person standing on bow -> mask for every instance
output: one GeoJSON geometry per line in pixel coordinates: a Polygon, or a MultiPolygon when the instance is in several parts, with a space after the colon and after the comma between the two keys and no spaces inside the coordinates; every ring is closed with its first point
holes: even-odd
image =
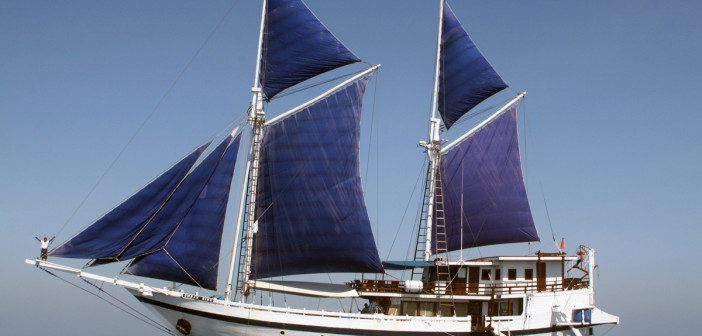
{"type": "Polygon", "coordinates": [[[55,238],[55,236],[48,240],[47,237],[44,237],[44,241],[35,236],[35,240],[36,239],[40,242],[41,246],[41,253],[40,258],[44,261],[46,261],[48,256],[48,248],[55,238]]]}

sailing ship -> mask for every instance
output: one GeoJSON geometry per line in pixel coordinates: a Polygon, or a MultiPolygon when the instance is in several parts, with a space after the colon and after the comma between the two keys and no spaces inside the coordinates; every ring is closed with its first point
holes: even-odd
{"type": "Polygon", "coordinates": [[[439,22],[432,107],[429,123],[429,138],[421,143],[429,160],[413,261],[380,261],[364,200],[360,170],[360,116],[365,86],[379,65],[369,67],[308,102],[268,120],[262,104],[285,90],[326,72],[362,61],[333,35],[300,0],[266,0],[263,5],[255,79],[247,121],[235,129],[208,152],[213,140],[201,145],[132,196],[49,254],[53,257],[90,259],[85,268],[79,269],[37,259],[26,262],[42,268],[74,273],[82,278],[123,286],[137,299],[166,320],[173,335],[450,335],[592,334],[592,326],[619,323],[619,318],[594,306],[594,249],[582,245],[574,256],[561,252],[451,260],[450,252],[487,245],[539,241],[524,185],[517,135],[517,104],[525,95],[520,94],[480,124],[450,144],[441,135],[476,105],[508,87],[474,44],[445,0],[439,1],[439,22]],[[125,261],[129,263],[121,273],[190,285],[216,291],[224,220],[236,164],[244,165],[245,175],[236,223],[236,237],[223,296],[207,296],[167,287],[159,287],[85,272],[87,267],[125,261]],[[362,311],[334,312],[253,303],[256,291],[325,298],[351,298],[368,303],[362,311]],[[270,280],[285,275],[335,273],[363,273],[363,277],[341,284],[270,280]],[[411,278],[385,281],[384,274],[393,270],[410,270],[411,278]],[[236,157],[241,143],[247,143],[245,160],[236,157]]]}

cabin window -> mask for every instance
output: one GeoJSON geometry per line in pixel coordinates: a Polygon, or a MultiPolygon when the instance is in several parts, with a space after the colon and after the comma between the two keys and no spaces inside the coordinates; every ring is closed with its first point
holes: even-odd
{"type": "Polygon", "coordinates": [[[533,269],[525,269],[525,280],[533,280],[533,269]]]}
{"type": "Polygon", "coordinates": [[[466,282],[467,272],[467,268],[463,267],[452,267],[450,270],[451,279],[452,279],[454,283],[464,283],[466,282]]]}
{"type": "Polygon", "coordinates": [[[515,269],[508,269],[508,280],[516,280],[517,272],[517,270],[515,269]]]}
{"type": "Polygon", "coordinates": [[[453,316],[454,312],[451,306],[447,305],[439,305],[440,312],[440,316],[449,317],[453,316]]]}
{"type": "Polygon", "coordinates": [[[511,306],[511,315],[514,316],[518,316],[522,314],[523,310],[523,299],[519,298],[521,299],[512,299],[510,300],[511,306]]]}
{"type": "Polygon", "coordinates": [[[402,304],[402,315],[417,316],[418,304],[417,302],[411,301],[403,301],[402,304]]]}
{"type": "Polygon", "coordinates": [[[491,313],[495,316],[520,316],[523,312],[523,301],[522,297],[517,299],[496,300],[492,306],[491,313]]]}
{"type": "Polygon", "coordinates": [[[482,269],[481,280],[491,280],[491,270],[489,269],[482,269]]]}
{"type": "Polygon", "coordinates": [[[457,276],[454,282],[456,282],[465,283],[467,278],[467,268],[463,267],[462,267],[458,269],[457,276]]]}
{"type": "Polygon", "coordinates": [[[474,301],[470,302],[470,315],[482,315],[482,302],[478,301],[474,301]]]}
{"type": "Polygon", "coordinates": [[[500,269],[496,269],[495,272],[495,280],[501,280],[501,271],[500,269]]]}
{"type": "Polygon", "coordinates": [[[501,301],[503,302],[499,302],[499,311],[498,315],[501,316],[509,316],[509,302],[507,301],[501,301]]]}
{"type": "Polygon", "coordinates": [[[435,303],[433,302],[419,302],[419,315],[421,316],[425,316],[429,317],[435,315],[435,303]]]}
{"type": "MultiPolygon", "coordinates": [[[[468,316],[468,304],[466,303],[456,303],[455,306],[455,316],[459,317],[463,317],[468,316]]],[[[443,313],[442,316],[444,316],[443,313]]]]}

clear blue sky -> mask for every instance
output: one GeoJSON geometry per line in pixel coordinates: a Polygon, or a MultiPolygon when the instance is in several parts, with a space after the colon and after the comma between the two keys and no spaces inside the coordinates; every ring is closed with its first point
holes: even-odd
{"type": "MultiPolygon", "coordinates": [[[[7,335],[158,335],[157,331],[92,297],[22,262],[37,255],[39,247],[33,236],[55,235],[63,242],[234,119],[247,108],[253,77],[260,5],[252,1],[9,1],[0,2],[0,213],[3,298],[0,302],[0,327],[7,335]],[[153,115],[85,203],[80,204],[145,119],[158,106],[153,115]],[[180,74],[230,7],[234,8],[177,82],[180,74]]],[[[470,35],[512,89],[491,101],[500,101],[517,92],[528,91],[526,140],[527,176],[531,202],[543,244],[532,245],[532,250],[552,250],[551,230],[543,205],[545,198],[555,237],[565,237],[568,252],[583,243],[596,249],[599,272],[596,301],[602,309],[620,316],[623,323],[607,335],[696,334],[700,299],[701,258],[702,186],[702,116],[697,99],[702,91],[702,24],[702,3],[695,1],[454,1],[450,4],[470,35]]],[[[429,107],[437,14],[436,1],[335,1],[307,0],[308,5],[347,46],[367,62],[384,64],[377,81],[369,88],[364,108],[364,151],[363,158],[368,204],[382,257],[404,258],[418,201],[415,197],[400,231],[400,241],[391,252],[389,244],[398,228],[424,157],[416,143],[425,138],[429,107]],[[378,144],[367,145],[371,122],[378,144]]],[[[469,250],[466,257],[528,252],[525,244],[469,250]]],[[[269,111],[273,115],[292,107],[304,96],[271,102],[269,111]]],[[[452,140],[470,127],[471,120],[445,136],[452,140]]],[[[122,289],[111,289],[115,294],[138,306],[122,289]]]]}

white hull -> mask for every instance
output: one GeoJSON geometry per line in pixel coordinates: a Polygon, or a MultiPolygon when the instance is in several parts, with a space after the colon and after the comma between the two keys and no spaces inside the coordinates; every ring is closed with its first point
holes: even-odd
{"type": "Polygon", "coordinates": [[[171,296],[155,293],[151,296],[144,296],[135,291],[131,292],[149,308],[164,318],[174,330],[179,319],[185,319],[191,326],[190,335],[291,335],[295,336],[320,335],[447,335],[549,335],[589,335],[591,326],[620,322],[618,317],[606,313],[588,304],[591,291],[587,289],[565,293],[538,293],[530,294],[525,312],[520,316],[493,317],[492,322],[493,332],[479,331],[471,331],[471,317],[443,317],[398,316],[329,312],[262,306],[207,299],[197,299],[171,296]],[[592,308],[592,323],[576,323],[571,321],[570,313],[573,308],[592,308]],[[567,306],[563,307],[559,305],[567,302],[567,306]]]}

